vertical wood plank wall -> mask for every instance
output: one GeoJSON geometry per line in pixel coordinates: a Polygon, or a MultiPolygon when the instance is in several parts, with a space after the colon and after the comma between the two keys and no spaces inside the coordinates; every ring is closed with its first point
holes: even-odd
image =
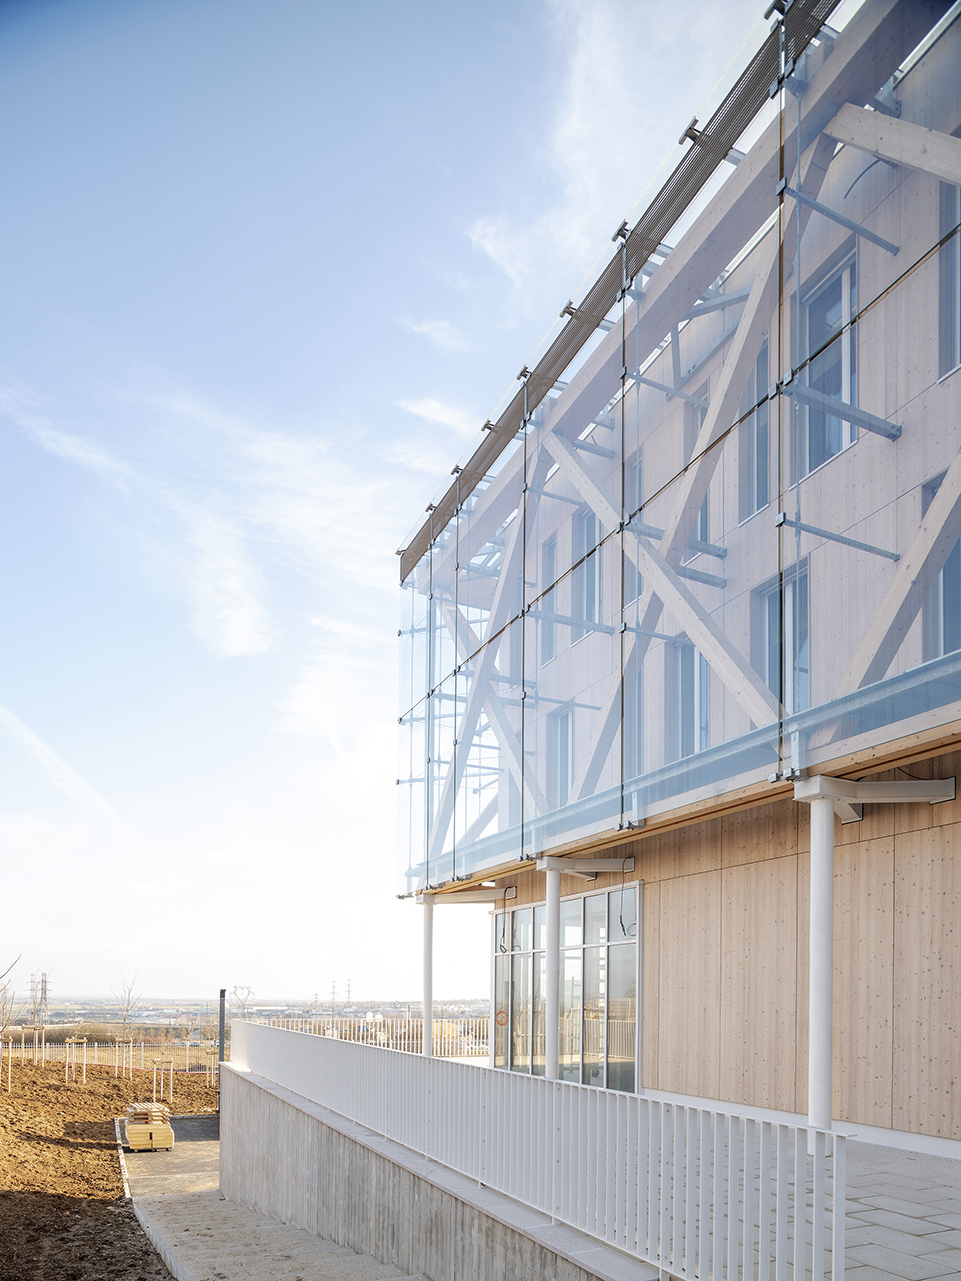
{"type": "MultiPolygon", "coordinates": [[[[807,1107],[807,1041],[809,808],[787,800],[640,839],[617,849],[636,858],[633,873],[600,875],[589,889],[583,880],[562,876],[562,896],[575,896],[638,879],[643,881],[642,1073],[645,1087],[803,1113],[807,1107]]],[[[938,805],[865,806],[863,822],[836,826],[834,1114],[837,1119],[961,1140],[961,799],[938,805]]],[[[910,765],[914,777],[961,777],[961,751],[910,765]]],[[[544,900],[543,873],[509,878],[517,887],[516,905],[544,900]]],[[[880,781],[899,776],[890,772],[869,776],[880,781]]]]}
{"type": "MultiPolygon", "coordinates": [[[[806,808],[789,801],[742,812],[710,826],[714,849],[707,850],[703,830],[685,829],[637,843],[638,873],[645,882],[644,1084],[650,1087],[793,1111],[806,1110],[808,823],[806,808]]],[[[834,1115],[843,1120],[961,1139],[961,887],[961,800],[938,806],[866,806],[864,822],[836,827],[834,1115]]],[[[910,767],[913,773],[932,778],[961,773],[961,756],[954,754],[910,767]]]]}

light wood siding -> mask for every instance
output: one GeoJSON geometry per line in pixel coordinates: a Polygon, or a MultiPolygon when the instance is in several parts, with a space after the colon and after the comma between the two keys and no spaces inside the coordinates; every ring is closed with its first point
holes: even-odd
{"type": "Polygon", "coordinates": [[[872,842],[843,844],[835,849],[835,932],[834,1055],[836,1064],[833,1113],[851,1121],[885,1127],[892,1125],[892,1089],[890,1067],[893,1042],[893,1016],[894,840],[889,838],[872,842]]]}
{"type": "Polygon", "coordinates": [[[660,915],[660,885],[655,882],[650,884],[645,883],[643,895],[642,968],[642,1028],[641,1032],[642,1076],[642,1086],[653,1089],[659,1088],[658,1058],[660,996],[659,992],[661,951],[659,927],[660,915]]]}
{"type": "Polygon", "coordinates": [[[958,852],[961,826],[906,833],[897,839],[895,858],[894,1002],[893,1127],[961,1139],[961,931],[958,918],[961,907],[961,857],[958,852]]]}
{"type": "Polygon", "coordinates": [[[718,1098],[719,1085],[721,872],[709,872],[660,882],[660,934],[658,1042],[658,1088],[718,1098]]]}
{"type": "Polygon", "coordinates": [[[794,1111],[795,1089],[797,857],[791,856],[729,869],[722,874],[720,1034],[720,1095],[725,1100],[794,1111]]]}
{"type": "MultiPolygon", "coordinates": [[[[803,1113],[807,1107],[809,809],[786,800],[634,840],[617,849],[636,858],[636,870],[625,879],[645,881],[643,900],[642,1078],[644,1087],[803,1113]]],[[[937,805],[865,806],[863,822],[835,826],[835,963],[834,1116],[840,1120],[961,1139],[961,803],[960,799],[937,805]]],[[[961,774],[961,753],[953,752],[908,766],[911,777],[938,778],[961,774]]],[[[511,877],[518,886],[518,903],[543,901],[543,875],[532,872],[511,877]]],[[[591,882],[563,877],[563,894],[587,894],[623,878],[618,875],[591,882]]],[[[870,777],[878,781],[906,775],[890,770],[870,777]]]]}

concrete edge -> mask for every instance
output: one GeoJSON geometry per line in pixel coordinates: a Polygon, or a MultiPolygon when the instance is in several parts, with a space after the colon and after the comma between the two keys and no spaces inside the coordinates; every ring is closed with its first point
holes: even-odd
{"type": "Polygon", "coordinates": [[[142,1211],[136,1200],[132,1200],[131,1204],[137,1219],[144,1233],[170,1273],[178,1281],[191,1281],[190,1274],[178,1266],[178,1262],[175,1254],[170,1248],[164,1236],[157,1231],[142,1211]]]}
{"type": "Polygon", "coordinates": [[[122,1118],[115,1117],[114,1122],[116,1141],[123,1186],[124,1198],[130,1201],[131,1195],[120,1127],[122,1118]]]}
{"type": "Polygon", "coordinates": [[[222,1067],[396,1165],[506,1227],[522,1235],[569,1262],[590,1272],[601,1281],[657,1281],[661,1274],[656,1267],[586,1234],[582,1230],[554,1220],[548,1215],[513,1199],[373,1131],[257,1074],[226,1062],[222,1067]]]}

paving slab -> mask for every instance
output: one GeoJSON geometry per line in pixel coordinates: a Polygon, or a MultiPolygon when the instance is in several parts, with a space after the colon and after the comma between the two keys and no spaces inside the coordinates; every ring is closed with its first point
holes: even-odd
{"type": "Polygon", "coordinates": [[[226,1200],[219,1191],[219,1118],[209,1117],[172,1117],[175,1139],[172,1151],[122,1153],[136,1216],[176,1281],[337,1281],[428,1281],[309,1233],[278,1222],[226,1200]]]}

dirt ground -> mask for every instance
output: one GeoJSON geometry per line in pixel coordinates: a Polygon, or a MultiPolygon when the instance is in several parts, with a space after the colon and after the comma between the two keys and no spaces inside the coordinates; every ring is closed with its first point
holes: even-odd
{"type": "MultiPolygon", "coordinates": [[[[133,1079],[114,1077],[114,1067],[87,1067],[87,1084],[65,1082],[63,1065],[36,1066],[13,1064],[11,1093],[7,1093],[6,1063],[0,1084],[0,1281],[161,1281],[171,1276],[142,1231],[128,1202],[124,1201],[113,1119],[124,1114],[128,1103],[150,1101],[153,1096],[153,1071],[134,1070],[133,1079]]],[[[205,1074],[174,1074],[173,1113],[209,1112],[216,1109],[216,1090],[207,1086],[205,1074]]]]}

